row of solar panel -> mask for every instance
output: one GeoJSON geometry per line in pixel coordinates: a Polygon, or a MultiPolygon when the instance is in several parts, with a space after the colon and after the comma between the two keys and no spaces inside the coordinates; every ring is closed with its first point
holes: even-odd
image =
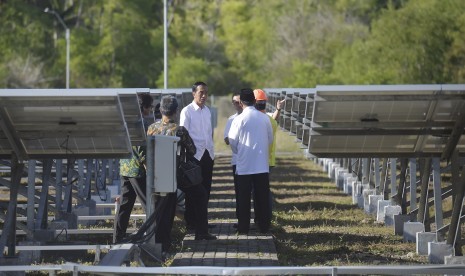
{"type": "Polygon", "coordinates": [[[282,129],[289,131],[309,154],[319,157],[435,157],[443,155],[444,151],[453,148],[463,152],[465,148],[465,139],[463,135],[465,116],[465,84],[454,85],[379,85],[343,86],[336,85],[320,86],[310,89],[288,88],[266,88],[269,98],[270,107],[276,106],[276,101],[285,99],[285,105],[279,123],[282,129]]]}
{"type": "Polygon", "coordinates": [[[179,111],[186,105],[192,102],[192,94],[189,89],[164,89],[133,88],[129,89],[6,89],[0,90],[0,159],[11,159],[13,151],[20,160],[25,159],[58,158],[117,158],[129,156],[131,151],[131,145],[139,145],[145,141],[145,130],[141,121],[141,114],[136,93],[150,93],[154,99],[154,104],[158,103],[163,95],[175,95],[179,103],[179,111]]]}

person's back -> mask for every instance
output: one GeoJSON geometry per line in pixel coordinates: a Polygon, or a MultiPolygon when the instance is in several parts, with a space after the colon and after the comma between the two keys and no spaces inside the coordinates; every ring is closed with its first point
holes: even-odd
{"type": "Polygon", "coordinates": [[[246,107],[242,114],[237,117],[242,117],[241,124],[241,129],[238,135],[239,143],[237,149],[237,174],[252,174],[268,172],[269,147],[268,140],[269,139],[268,134],[267,124],[270,124],[269,117],[252,107],[246,107]]]}

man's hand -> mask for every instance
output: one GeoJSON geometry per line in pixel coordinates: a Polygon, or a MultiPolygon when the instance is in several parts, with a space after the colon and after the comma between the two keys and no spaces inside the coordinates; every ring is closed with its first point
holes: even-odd
{"type": "Polygon", "coordinates": [[[276,106],[277,110],[281,110],[282,106],[283,107],[285,100],[285,99],[281,100],[278,100],[276,104],[276,106]]]}

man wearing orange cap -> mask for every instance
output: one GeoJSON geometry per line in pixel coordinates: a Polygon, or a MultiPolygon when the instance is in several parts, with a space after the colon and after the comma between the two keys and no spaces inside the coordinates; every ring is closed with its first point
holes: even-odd
{"type": "MultiPolygon", "coordinates": [[[[275,117],[274,119],[274,114],[278,112],[273,113],[273,115],[266,113],[266,109],[267,97],[265,92],[261,89],[256,89],[252,92],[254,92],[255,100],[255,108],[260,111],[267,114],[270,118],[271,126],[272,124],[273,136],[274,138],[272,143],[269,148],[269,166],[274,168],[275,164],[275,156],[276,138],[277,122],[275,117]]],[[[280,108],[276,110],[279,112],[280,108]]]]}

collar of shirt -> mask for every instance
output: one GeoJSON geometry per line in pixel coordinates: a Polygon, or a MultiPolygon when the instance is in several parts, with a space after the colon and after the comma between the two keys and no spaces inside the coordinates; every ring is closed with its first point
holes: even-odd
{"type": "Polygon", "coordinates": [[[203,109],[203,107],[201,107],[194,101],[192,101],[193,106],[196,111],[199,109],[203,109]]]}

